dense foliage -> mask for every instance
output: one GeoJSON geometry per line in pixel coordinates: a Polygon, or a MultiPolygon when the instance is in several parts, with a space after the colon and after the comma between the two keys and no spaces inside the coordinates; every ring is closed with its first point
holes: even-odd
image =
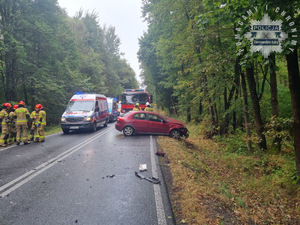
{"type": "Polygon", "coordinates": [[[259,149],[280,152],[285,139],[291,138],[290,133],[294,136],[297,170],[300,177],[300,82],[298,58],[299,34],[300,2],[295,0],[281,1],[253,0],[249,1],[225,0],[143,0],[143,15],[149,26],[148,32],[140,39],[139,59],[143,70],[143,79],[149,90],[153,93],[158,104],[169,109],[171,113],[176,113],[184,114],[187,122],[194,121],[205,125],[205,136],[224,135],[241,130],[245,131],[245,141],[248,150],[259,149]],[[267,12],[272,20],[283,20],[283,29],[290,37],[282,43],[283,53],[272,53],[268,58],[264,58],[261,53],[250,53],[250,41],[243,38],[246,33],[250,31],[250,19],[260,20],[267,12]]]}
{"type": "Polygon", "coordinates": [[[68,17],[65,11],[60,8],[56,0],[0,0],[1,27],[0,54],[0,95],[1,102],[16,102],[23,100],[30,109],[37,103],[43,104],[47,112],[47,122],[58,123],[65,106],[72,95],[78,91],[100,93],[114,97],[120,94],[124,88],[137,88],[138,84],[133,70],[122,56],[119,48],[120,40],[115,33],[115,27],[103,27],[99,25],[96,12],[87,12],[79,11],[74,18],[68,17]]]}

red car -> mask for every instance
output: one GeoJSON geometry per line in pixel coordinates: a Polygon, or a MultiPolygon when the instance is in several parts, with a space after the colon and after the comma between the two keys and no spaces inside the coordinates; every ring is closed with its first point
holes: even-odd
{"type": "Polygon", "coordinates": [[[127,113],[122,117],[120,115],[117,119],[117,123],[115,124],[115,128],[119,131],[123,132],[125,136],[130,136],[136,134],[151,134],[168,135],[174,138],[180,138],[181,136],[188,137],[188,131],[183,122],[173,119],[164,117],[156,113],[147,111],[131,111],[127,113]]]}

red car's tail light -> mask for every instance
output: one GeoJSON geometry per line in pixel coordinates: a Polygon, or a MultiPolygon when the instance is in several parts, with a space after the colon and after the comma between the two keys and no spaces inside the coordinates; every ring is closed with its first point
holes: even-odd
{"type": "Polygon", "coordinates": [[[118,123],[119,122],[123,121],[123,118],[119,117],[117,119],[118,123]]]}

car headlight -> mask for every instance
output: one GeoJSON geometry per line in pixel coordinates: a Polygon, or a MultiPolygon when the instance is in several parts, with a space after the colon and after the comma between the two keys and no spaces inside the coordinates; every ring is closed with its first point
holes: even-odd
{"type": "Polygon", "coordinates": [[[66,120],[63,116],[61,119],[61,122],[65,122],[66,120]]]}
{"type": "Polygon", "coordinates": [[[91,117],[87,117],[86,116],[85,121],[91,121],[93,119],[91,117]]]}

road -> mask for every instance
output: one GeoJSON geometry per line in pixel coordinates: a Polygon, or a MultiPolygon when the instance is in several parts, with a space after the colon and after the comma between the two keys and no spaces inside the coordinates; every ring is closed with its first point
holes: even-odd
{"type": "Polygon", "coordinates": [[[46,143],[32,143],[28,145],[12,146],[0,149],[0,225],[33,225],[88,224],[113,225],[117,224],[136,225],[174,224],[172,215],[157,157],[155,137],[149,135],[126,137],[114,128],[114,124],[109,124],[108,128],[101,128],[95,133],[72,132],[67,135],[60,133],[52,135],[46,137],[46,143]],[[140,164],[147,164],[147,171],[139,173],[147,177],[157,177],[162,181],[160,186],[135,176],[135,172],[139,172],[139,168],[140,164]]]}

